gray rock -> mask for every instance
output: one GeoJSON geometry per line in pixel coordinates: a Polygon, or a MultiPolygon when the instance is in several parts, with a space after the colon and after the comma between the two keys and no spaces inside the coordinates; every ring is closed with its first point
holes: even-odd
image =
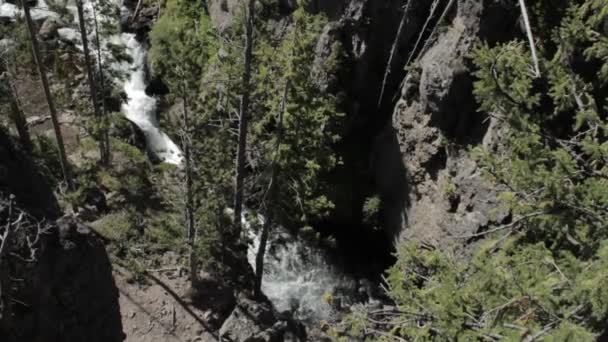
{"type": "Polygon", "coordinates": [[[0,56],[4,56],[4,55],[9,53],[13,50],[15,46],[15,42],[12,40],[8,38],[2,38],[4,39],[0,39],[0,56]]]}
{"type": "Polygon", "coordinates": [[[45,20],[40,28],[39,33],[40,37],[45,40],[57,37],[57,32],[59,28],[64,26],[64,24],[61,20],[51,17],[50,17],[45,20]]]}
{"type": "Polygon", "coordinates": [[[466,147],[468,144],[485,146],[496,150],[500,144],[500,127],[496,122],[488,124],[484,116],[478,113],[472,90],[471,65],[467,57],[477,39],[499,40],[501,36],[486,29],[495,25],[507,27],[515,25],[517,15],[512,13],[510,7],[493,0],[459,0],[457,4],[456,16],[434,40],[420,58],[418,65],[410,70],[401,87],[401,94],[394,111],[392,122],[378,140],[376,163],[376,179],[387,207],[385,212],[390,231],[401,239],[416,239],[425,240],[440,247],[454,241],[453,237],[471,234],[502,222],[509,217],[509,211],[502,207],[497,199],[498,190],[484,180],[476,164],[470,157],[466,147]]]}
{"type": "Polygon", "coordinates": [[[286,323],[277,321],[269,303],[259,303],[249,299],[241,298],[235,308],[220,329],[220,337],[228,341],[235,342],[278,342],[283,341],[283,335],[287,327],[286,323]]]}
{"type": "Polygon", "coordinates": [[[66,27],[62,27],[57,29],[57,34],[60,40],[66,43],[71,44],[77,44],[80,40],[80,36],[77,30],[70,28],[66,27]]]}

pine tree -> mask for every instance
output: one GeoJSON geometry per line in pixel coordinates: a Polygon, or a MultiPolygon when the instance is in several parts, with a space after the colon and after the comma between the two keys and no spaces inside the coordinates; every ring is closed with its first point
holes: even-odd
{"type": "Polygon", "coordinates": [[[534,58],[529,42],[516,40],[492,46],[482,43],[472,52],[476,79],[474,93],[481,110],[502,124],[501,147],[496,150],[474,148],[471,152],[488,179],[503,188],[500,198],[512,213],[511,222],[458,238],[477,245],[472,258],[455,257],[456,249],[448,247],[440,248],[417,241],[404,242],[399,246],[398,261],[387,274],[388,293],[397,306],[387,312],[356,312],[350,319],[353,334],[381,340],[389,338],[424,341],[449,340],[514,340],[593,341],[605,335],[608,316],[608,291],[603,285],[608,279],[608,115],[606,92],[608,85],[608,35],[604,25],[608,12],[603,0],[587,0],[570,3],[558,19],[546,13],[555,13],[552,3],[540,4],[530,9],[530,18],[537,18],[536,45],[538,55],[534,58]]]}
{"type": "MultiPolygon", "coordinates": [[[[76,3],[83,50],[85,65],[86,68],[90,94],[96,120],[101,124],[104,119],[98,98],[98,94],[94,66],[90,58],[89,45],[86,24],[86,19],[84,14],[83,5],[81,0],[77,0],[76,3]]],[[[110,161],[109,148],[108,136],[104,129],[100,129],[101,132],[96,132],[97,139],[99,144],[100,160],[102,165],[108,166],[110,161]]],[[[100,59],[99,53],[98,51],[98,59],[100,59]]]]}
{"type": "Polygon", "coordinates": [[[0,56],[0,98],[4,99],[9,105],[9,117],[13,122],[17,131],[21,145],[27,151],[31,152],[32,148],[32,143],[26,119],[22,109],[15,85],[14,84],[12,73],[9,64],[6,60],[5,56],[0,56]]]}
{"type": "Polygon", "coordinates": [[[34,26],[30,13],[29,6],[22,0],[20,2],[22,8],[23,8],[32,49],[36,65],[38,69],[42,85],[45,93],[45,97],[47,102],[56,139],[56,142],[59,154],[61,167],[65,181],[69,189],[73,189],[73,181],[66,153],[62,134],[53,98],[50,89],[43,60],[42,60],[34,26]]]}
{"type": "MultiPolygon", "coordinates": [[[[153,47],[150,54],[152,64],[168,85],[172,93],[172,99],[181,103],[181,119],[180,132],[184,156],[183,173],[181,177],[182,197],[179,201],[183,204],[184,219],[188,243],[190,262],[191,280],[193,287],[198,280],[199,252],[199,227],[212,221],[211,217],[216,218],[218,211],[214,200],[210,200],[209,191],[212,181],[206,173],[213,171],[211,160],[216,153],[207,154],[208,150],[215,146],[204,132],[207,121],[207,114],[199,112],[199,100],[200,82],[206,65],[211,55],[200,51],[213,50],[209,41],[210,19],[205,15],[200,15],[202,9],[200,5],[171,2],[150,35],[153,47]]],[[[205,234],[209,235],[211,227],[207,227],[205,234]]]]}
{"type": "Polygon", "coordinates": [[[235,231],[231,234],[237,237],[240,235],[243,206],[244,192],[245,168],[245,156],[247,148],[247,139],[250,111],[251,81],[254,37],[255,7],[255,0],[249,0],[246,12],[245,29],[244,70],[242,76],[242,91],[240,107],[239,129],[237,147],[234,199],[234,219],[235,231]]]}

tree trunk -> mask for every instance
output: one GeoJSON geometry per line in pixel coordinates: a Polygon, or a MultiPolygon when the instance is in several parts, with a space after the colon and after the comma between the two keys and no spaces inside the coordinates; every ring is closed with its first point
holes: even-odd
{"type": "Polygon", "coordinates": [[[9,200],[8,217],[4,232],[0,246],[0,328],[12,328],[12,310],[10,300],[11,295],[10,291],[11,291],[9,275],[9,266],[3,261],[10,248],[13,228],[12,229],[13,199],[12,194],[9,200]]]}
{"type": "Polygon", "coordinates": [[[10,104],[10,115],[11,119],[15,125],[19,138],[21,144],[26,151],[31,152],[33,147],[31,139],[27,125],[27,121],[23,112],[19,100],[18,94],[16,88],[13,83],[11,77],[11,73],[7,64],[6,67],[6,74],[8,89],[6,89],[8,93],[10,104]]]}
{"type": "Polygon", "coordinates": [[[70,169],[67,158],[62,134],[53,98],[50,90],[45,68],[41,58],[35,30],[33,22],[31,18],[30,11],[24,0],[20,0],[22,7],[23,7],[27,26],[30,38],[33,53],[40,76],[41,81],[45,94],[56,138],[57,147],[59,152],[60,162],[65,182],[70,190],[73,189],[73,184],[70,169]]]}
{"type": "MultiPolygon", "coordinates": [[[[94,71],[90,56],[87,33],[82,0],[77,0],[76,3],[82,43],[85,63],[87,72],[90,94],[94,110],[94,114],[98,124],[101,124],[103,120],[97,96],[97,89],[94,71]]],[[[102,133],[98,135],[96,134],[97,141],[98,139],[101,164],[107,167],[109,161],[106,152],[104,137],[102,133]]]]}
{"type": "Polygon", "coordinates": [[[98,22],[95,4],[92,6],[95,29],[96,44],[97,60],[97,65],[99,72],[100,87],[101,101],[101,112],[103,117],[102,122],[102,130],[101,132],[105,150],[104,152],[107,159],[107,165],[109,166],[111,163],[110,140],[109,137],[109,120],[106,108],[105,101],[105,81],[103,72],[103,68],[101,50],[101,43],[99,35],[99,31],[98,22]]]}
{"type": "Polygon", "coordinates": [[[189,260],[190,264],[191,285],[193,288],[198,281],[198,268],[196,248],[197,229],[194,216],[195,208],[193,195],[193,181],[192,172],[193,168],[191,154],[191,142],[190,125],[188,111],[188,103],[185,94],[182,98],[183,106],[183,113],[182,122],[183,126],[182,147],[184,152],[185,184],[186,189],[185,194],[185,215],[188,233],[188,241],[190,252],[189,260]]]}
{"type": "Polygon", "coordinates": [[[540,77],[541,75],[536,49],[534,41],[534,37],[532,31],[529,19],[527,8],[524,0],[519,0],[520,5],[526,31],[527,36],[531,51],[533,62],[535,73],[535,77],[540,77]]]}
{"type": "Polygon", "coordinates": [[[388,78],[391,72],[394,57],[396,53],[403,30],[404,27],[407,20],[407,16],[412,0],[407,0],[407,2],[398,28],[397,33],[392,46],[387,64],[384,75],[377,107],[380,108],[382,104],[388,78]]]}
{"type": "Polygon", "coordinates": [[[240,117],[236,164],[235,186],[234,205],[234,231],[232,232],[233,238],[238,238],[242,230],[241,217],[243,209],[244,189],[245,167],[245,156],[247,145],[247,136],[249,117],[249,110],[251,86],[251,77],[253,46],[253,34],[255,14],[255,0],[249,0],[246,22],[246,40],[244,58],[245,66],[242,81],[242,93],[240,107],[240,117]]]}
{"type": "Polygon", "coordinates": [[[259,247],[256,256],[256,269],[254,289],[254,295],[260,299],[262,295],[261,286],[263,278],[264,266],[264,258],[274,218],[275,207],[277,206],[277,184],[279,176],[279,152],[283,137],[283,118],[290,84],[290,80],[286,80],[278,115],[277,126],[277,135],[275,143],[275,152],[271,168],[271,173],[268,190],[268,199],[265,209],[265,221],[262,230],[259,247]]]}
{"type": "Polygon", "coordinates": [[[32,144],[27,125],[27,122],[16,98],[11,98],[10,102],[11,112],[10,111],[11,118],[14,123],[16,127],[21,144],[26,151],[31,152],[32,148],[32,144]]]}

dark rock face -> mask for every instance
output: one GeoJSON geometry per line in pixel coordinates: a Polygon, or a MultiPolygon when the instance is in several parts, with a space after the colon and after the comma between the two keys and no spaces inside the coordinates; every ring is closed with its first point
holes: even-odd
{"type": "Polygon", "coordinates": [[[452,11],[453,15],[449,20],[449,26],[438,35],[404,80],[400,97],[395,107],[391,124],[387,126],[377,142],[376,178],[384,198],[389,199],[385,213],[388,230],[398,237],[423,239],[440,245],[448,239],[471,234],[490,224],[499,223],[506,219],[509,213],[501,209],[497,199],[497,190],[490,187],[484,180],[474,161],[469,156],[466,145],[476,145],[495,146],[500,128],[494,121],[484,119],[476,110],[477,105],[472,92],[473,88],[472,69],[468,56],[476,41],[480,39],[493,43],[512,36],[517,18],[512,6],[493,0],[460,0],[452,11]],[[402,184],[383,181],[401,167],[404,172],[402,184]],[[502,31],[494,31],[497,24],[502,31]]]}
{"type": "MultiPolygon", "coordinates": [[[[10,244],[11,251],[33,259],[28,262],[8,253],[0,262],[0,278],[2,303],[14,303],[0,312],[0,335],[3,341],[13,342],[34,341],[57,342],[78,342],[82,341],[117,342],[124,340],[118,301],[118,292],[114,284],[111,265],[102,242],[86,227],[71,218],[66,217],[56,220],[61,214],[56,200],[48,183],[25,153],[18,148],[4,132],[0,130],[0,196],[4,203],[9,193],[14,195],[15,205],[32,215],[26,219],[34,227],[42,221],[47,230],[30,251],[27,246],[26,233],[16,230],[10,244]]],[[[7,219],[7,207],[0,207],[0,218],[7,219]]],[[[3,223],[0,233],[6,228],[3,223]]]]}
{"type": "Polygon", "coordinates": [[[22,305],[13,306],[11,315],[0,321],[0,333],[8,342],[37,341],[59,342],[96,341],[120,342],[124,340],[118,298],[118,292],[113,280],[111,266],[103,244],[89,229],[70,218],[62,218],[53,225],[51,230],[42,237],[34,262],[22,264],[19,260],[7,259],[6,264],[9,275],[22,279],[20,283],[11,285],[10,297],[17,298],[22,305]]]}
{"type": "MultiPolygon", "coordinates": [[[[123,333],[118,298],[118,291],[114,284],[111,265],[103,245],[88,228],[69,218],[62,218],[57,223],[57,236],[48,242],[48,246],[40,258],[40,263],[36,266],[32,302],[38,304],[32,314],[35,318],[32,332],[42,340],[49,341],[109,341],[123,341],[125,337],[123,333]]],[[[38,340],[34,336],[31,340],[38,340]]]]}

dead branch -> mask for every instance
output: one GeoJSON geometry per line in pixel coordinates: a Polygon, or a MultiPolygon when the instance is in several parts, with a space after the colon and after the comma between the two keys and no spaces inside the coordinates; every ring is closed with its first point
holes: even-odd
{"type": "Polygon", "coordinates": [[[519,0],[525,27],[532,55],[533,62],[534,66],[535,76],[537,78],[541,76],[534,40],[528,15],[528,12],[525,4],[525,0],[519,0]]]}

